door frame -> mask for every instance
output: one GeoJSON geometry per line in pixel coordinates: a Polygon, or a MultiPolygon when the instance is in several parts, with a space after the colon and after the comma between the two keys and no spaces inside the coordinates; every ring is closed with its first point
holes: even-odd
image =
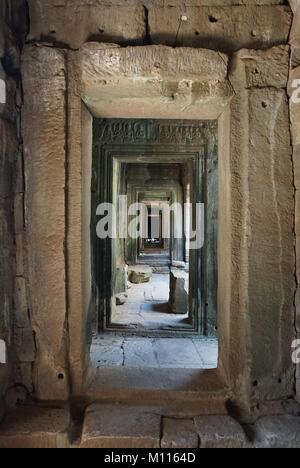
{"type": "MultiPolygon", "coordinates": [[[[197,203],[204,203],[207,208],[207,163],[211,146],[209,141],[204,141],[200,144],[181,145],[172,143],[160,143],[155,149],[152,144],[147,143],[130,144],[126,142],[122,144],[118,141],[112,144],[106,141],[101,141],[99,129],[104,119],[94,119],[94,149],[93,153],[94,169],[97,175],[97,189],[94,194],[93,209],[100,203],[113,203],[113,174],[122,163],[169,163],[185,163],[189,161],[193,167],[193,181],[194,187],[192,201],[194,208],[197,203]]],[[[216,326],[208,327],[207,302],[208,295],[207,266],[207,242],[201,250],[194,250],[191,255],[190,270],[190,317],[189,324],[170,330],[147,330],[147,336],[174,335],[174,333],[182,335],[191,334],[216,336],[216,326]]],[[[96,230],[92,229],[92,242],[96,246],[94,254],[96,258],[95,282],[98,290],[98,304],[97,304],[99,331],[110,331],[134,334],[140,334],[141,330],[134,331],[126,326],[116,325],[111,322],[113,271],[113,251],[111,239],[100,240],[94,237],[96,230]]],[[[217,257],[216,262],[214,322],[217,325],[217,257]]],[[[217,158],[217,144],[215,146],[212,158],[217,158]]],[[[205,231],[207,228],[207,210],[205,210],[205,231]]],[[[173,126],[178,125],[178,121],[172,121],[173,126]]],[[[215,244],[217,244],[217,231],[215,234],[215,244]]],[[[212,126],[212,122],[208,122],[208,126],[212,126]]]]}

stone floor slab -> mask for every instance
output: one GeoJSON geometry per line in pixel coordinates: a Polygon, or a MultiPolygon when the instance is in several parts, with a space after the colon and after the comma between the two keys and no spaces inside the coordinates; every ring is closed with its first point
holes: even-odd
{"type": "Polygon", "coordinates": [[[212,368],[216,367],[216,365],[218,361],[218,341],[215,339],[211,339],[205,338],[207,339],[194,339],[193,342],[200,356],[201,360],[203,363],[208,368],[212,367],[212,368]]]}
{"type": "Polygon", "coordinates": [[[153,345],[154,351],[157,357],[160,366],[165,367],[181,367],[188,364],[191,367],[201,367],[201,362],[197,351],[192,340],[186,339],[185,338],[179,339],[161,339],[159,338],[154,340],[153,345]]]}
{"type": "Polygon", "coordinates": [[[110,336],[108,338],[98,339],[93,342],[91,349],[91,360],[94,367],[109,366],[123,366],[124,362],[124,355],[123,348],[124,338],[119,338],[115,339],[114,337],[110,336]]]}
{"type": "Polygon", "coordinates": [[[100,405],[96,404],[89,407],[86,412],[80,448],[159,448],[160,441],[161,416],[154,414],[146,408],[140,407],[128,407],[116,405],[100,405]]]}
{"type": "Polygon", "coordinates": [[[70,415],[68,410],[60,409],[33,407],[30,406],[17,409],[17,411],[8,415],[0,427],[0,448],[69,448],[68,432],[70,424],[70,415]]]}
{"type": "Polygon", "coordinates": [[[245,434],[241,426],[232,418],[228,416],[202,416],[195,419],[195,423],[200,439],[200,444],[201,448],[245,448],[248,444],[245,434]]]}
{"type": "Polygon", "coordinates": [[[155,356],[151,339],[145,340],[126,340],[124,344],[125,361],[124,366],[131,367],[150,367],[157,368],[158,364],[157,360],[155,356]]]}
{"type": "Polygon", "coordinates": [[[112,322],[116,325],[123,325],[132,326],[143,330],[146,329],[177,328],[182,326],[188,317],[188,314],[179,316],[176,314],[172,314],[169,305],[169,286],[170,282],[169,275],[159,274],[153,274],[150,283],[138,284],[131,284],[129,289],[126,294],[125,304],[115,307],[112,313],[112,322]]]}
{"type": "Polygon", "coordinates": [[[300,417],[285,415],[281,416],[270,416],[261,418],[256,424],[254,430],[258,447],[269,448],[300,448],[300,417]]]}
{"type": "Polygon", "coordinates": [[[190,338],[167,338],[127,337],[103,334],[94,340],[91,350],[91,360],[94,366],[98,368],[119,366],[130,368],[151,368],[180,369],[213,369],[217,368],[218,362],[218,347],[217,340],[212,340],[204,338],[197,340],[190,338]]]}
{"type": "Polygon", "coordinates": [[[187,419],[176,419],[164,418],[163,423],[163,435],[161,443],[161,447],[164,449],[172,449],[174,448],[179,449],[184,448],[188,448],[192,449],[199,448],[199,437],[194,424],[193,420],[187,419]]]}

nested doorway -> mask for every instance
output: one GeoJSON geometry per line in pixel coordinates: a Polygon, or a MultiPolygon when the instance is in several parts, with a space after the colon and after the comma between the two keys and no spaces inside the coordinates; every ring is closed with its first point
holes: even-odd
{"type": "Polygon", "coordinates": [[[93,211],[97,212],[96,225],[92,225],[92,244],[93,248],[95,320],[97,330],[139,334],[147,332],[147,336],[170,336],[191,334],[217,336],[217,245],[218,187],[217,122],[183,121],[170,120],[94,119],[93,180],[93,211]],[[135,293],[145,300],[145,314],[148,320],[139,320],[133,311],[137,304],[133,301],[135,293]],[[107,228],[106,235],[99,237],[97,229],[100,225],[107,228]],[[110,204],[115,212],[110,222],[107,217],[110,204]],[[197,217],[201,212],[201,225],[197,217]]]}

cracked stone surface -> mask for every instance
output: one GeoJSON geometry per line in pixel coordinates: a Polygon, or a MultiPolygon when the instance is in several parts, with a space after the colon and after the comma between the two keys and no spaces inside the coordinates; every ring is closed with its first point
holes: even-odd
{"type": "Polygon", "coordinates": [[[91,349],[91,359],[93,366],[98,368],[107,367],[150,368],[163,368],[212,369],[217,368],[218,356],[218,342],[214,339],[201,338],[197,339],[187,338],[160,338],[126,337],[103,334],[98,336],[93,342],[91,349]]]}
{"type": "Polygon", "coordinates": [[[170,280],[169,275],[161,274],[153,274],[150,283],[140,284],[132,284],[127,292],[127,297],[124,305],[118,306],[113,310],[112,317],[112,323],[119,325],[127,325],[132,328],[147,329],[174,328],[184,326],[188,318],[188,314],[184,315],[172,314],[169,305],[169,288],[170,280]]]}

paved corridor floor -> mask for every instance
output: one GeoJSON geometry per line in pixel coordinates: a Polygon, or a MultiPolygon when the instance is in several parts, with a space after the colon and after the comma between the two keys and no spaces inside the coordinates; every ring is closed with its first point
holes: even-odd
{"type": "Polygon", "coordinates": [[[101,334],[93,342],[91,350],[91,357],[93,365],[97,368],[119,366],[119,367],[148,368],[163,368],[210,369],[217,368],[218,354],[218,343],[216,339],[200,338],[156,338],[126,337],[107,334],[101,334]]]}
{"type": "Polygon", "coordinates": [[[112,314],[112,323],[117,325],[128,326],[134,329],[156,329],[177,328],[187,324],[188,314],[184,315],[179,315],[171,313],[168,305],[170,290],[169,285],[171,277],[167,274],[153,274],[150,282],[145,284],[131,284],[130,288],[127,292],[126,304],[116,307],[112,314]]]}

